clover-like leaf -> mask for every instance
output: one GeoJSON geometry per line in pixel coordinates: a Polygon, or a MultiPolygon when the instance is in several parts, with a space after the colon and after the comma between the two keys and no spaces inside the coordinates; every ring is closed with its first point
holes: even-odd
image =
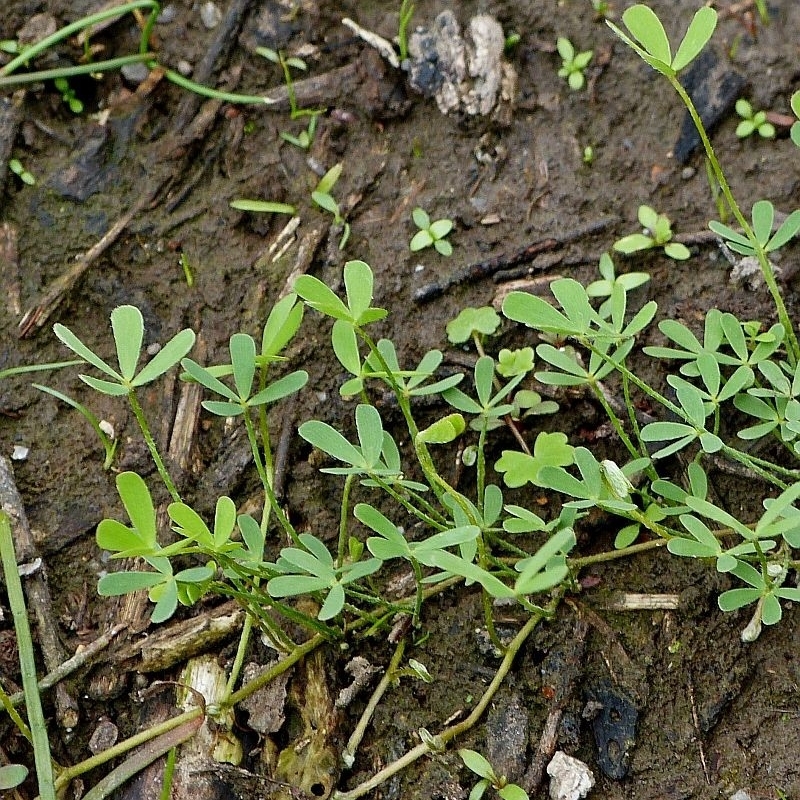
{"type": "Polygon", "coordinates": [[[449,341],[454,344],[458,344],[468,341],[474,334],[487,335],[493,335],[500,326],[501,320],[498,314],[490,307],[484,307],[478,308],[468,307],[461,310],[457,317],[446,325],[446,330],[449,341]]]}
{"type": "Polygon", "coordinates": [[[574,447],[568,444],[567,436],[560,432],[540,432],[534,443],[533,455],[528,455],[522,452],[505,450],[495,465],[495,469],[503,474],[504,483],[509,487],[516,488],[528,483],[538,485],[539,473],[544,467],[553,466],[562,467],[572,465],[574,457],[574,447]]]}

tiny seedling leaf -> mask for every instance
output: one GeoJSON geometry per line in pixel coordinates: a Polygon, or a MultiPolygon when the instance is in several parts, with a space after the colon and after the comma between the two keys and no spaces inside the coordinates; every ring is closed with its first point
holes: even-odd
{"type": "Polygon", "coordinates": [[[639,233],[635,233],[623,237],[614,243],[613,249],[624,254],[629,254],[653,248],[655,244],[654,240],[650,237],[639,233]]]}
{"type": "Polygon", "coordinates": [[[234,392],[207,370],[189,358],[185,358],[181,360],[181,365],[187,374],[193,379],[209,390],[232,401],[237,401],[238,399],[234,392]]]}
{"type": "Polygon", "coordinates": [[[286,345],[299,329],[303,316],[303,305],[297,302],[297,297],[293,294],[289,294],[276,303],[268,317],[263,330],[261,350],[261,355],[268,357],[276,356],[286,345]]]}
{"type": "Polygon", "coordinates": [[[314,446],[336,459],[355,466],[364,466],[364,460],[360,451],[354,446],[340,433],[326,423],[316,420],[312,420],[302,424],[298,430],[300,436],[314,446]]]}
{"type": "Polygon", "coordinates": [[[520,786],[514,783],[510,783],[498,789],[498,796],[504,800],[529,800],[529,794],[520,786]]]}
{"type": "Polygon", "coordinates": [[[650,56],[665,65],[670,66],[672,59],[669,41],[660,20],[650,8],[641,4],[637,4],[626,10],[622,17],[624,23],[633,36],[650,56]]]}
{"type": "Polygon", "coordinates": [[[244,400],[249,397],[255,372],[255,343],[252,337],[243,333],[235,333],[230,338],[229,347],[234,378],[234,383],[240,399],[244,400]]]}
{"type": "Polygon", "coordinates": [[[120,572],[107,574],[99,579],[97,590],[101,596],[114,596],[127,594],[144,589],[151,588],[164,580],[164,575],[158,572],[136,571],[138,572],[120,572]]]}
{"type": "Polygon", "coordinates": [[[368,264],[360,260],[351,260],[346,263],[343,272],[348,304],[353,317],[360,325],[365,311],[370,309],[373,297],[373,273],[368,264]]]}
{"type": "Polygon", "coordinates": [[[299,370],[291,373],[270,384],[249,399],[248,406],[256,406],[275,402],[299,391],[308,382],[308,373],[303,370],[299,370]]]}
{"type": "Polygon", "coordinates": [[[121,373],[126,382],[133,379],[140,354],[143,336],[144,326],[142,314],[136,306],[125,305],[115,308],[111,313],[111,324],[121,373]]]}
{"type": "Polygon", "coordinates": [[[795,236],[800,228],[800,210],[794,210],[784,221],[776,233],[768,242],[765,249],[769,252],[779,249],[795,236]]]}
{"type": "Polygon", "coordinates": [[[494,771],[491,765],[485,757],[473,750],[464,748],[459,750],[458,753],[467,768],[477,775],[483,778],[490,779],[494,778],[494,771]]]}
{"type": "Polygon", "coordinates": [[[434,239],[443,239],[453,228],[453,222],[448,219],[439,219],[431,224],[429,230],[434,239]]]}
{"type": "Polygon", "coordinates": [[[6,790],[14,788],[24,782],[28,774],[28,770],[24,765],[16,764],[8,764],[0,767],[0,790],[6,790]]]}
{"type": "Polygon", "coordinates": [[[450,321],[446,327],[448,338],[451,343],[458,344],[468,341],[474,333],[486,335],[493,335],[501,324],[500,316],[490,307],[475,308],[466,306],[455,319],[450,321]]]}
{"type": "Polygon", "coordinates": [[[714,32],[717,21],[717,13],[715,9],[705,6],[696,12],[672,62],[671,66],[676,72],[680,71],[695,59],[709,41],[714,32]]]}
{"type": "Polygon", "coordinates": [[[445,417],[435,422],[430,426],[417,434],[418,440],[425,443],[434,444],[444,444],[452,441],[464,432],[466,425],[464,419],[461,414],[450,414],[445,417]]]}
{"type": "Polygon", "coordinates": [[[767,244],[771,234],[774,217],[774,208],[771,202],[764,200],[759,200],[752,206],[752,215],[753,231],[757,239],[762,246],[767,244]]]}
{"type": "Polygon", "coordinates": [[[195,340],[195,333],[190,329],[184,329],[171,338],[135,377],[133,381],[134,386],[144,385],[159,377],[179,362],[193,347],[195,340]]]}
{"type": "Polygon", "coordinates": [[[343,168],[343,163],[338,163],[329,169],[320,180],[316,187],[316,192],[329,195],[331,191],[341,175],[343,168]]]}
{"type": "Polygon", "coordinates": [[[576,329],[572,321],[543,299],[525,292],[513,291],[507,295],[502,308],[504,314],[507,318],[544,332],[567,334],[583,332],[582,328],[576,329]]]}
{"type": "Polygon", "coordinates": [[[302,298],[309,306],[326,315],[338,319],[353,321],[351,313],[344,303],[328,286],[318,279],[309,275],[301,275],[294,284],[294,292],[302,298]]]}
{"type": "Polygon", "coordinates": [[[311,195],[312,200],[321,208],[327,211],[338,218],[339,214],[339,206],[330,194],[318,191],[314,191],[311,195]]]}
{"type": "Polygon", "coordinates": [[[420,207],[415,207],[412,213],[412,218],[417,227],[423,230],[427,230],[430,226],[430,218],[426,211],[420,207]]]}
{"type": "Polygon", "coordinates": [[[122,382],[122,376],[101,359],[76,336],[67,328],[59,323],[56,323],[53,327],[53,331],[58,339],[81,358],[95,367],[108,376],[122,382]]]}
{"type": "Polygon", "coordinates": [[[271,201],[264,201],[248,199],[241,199],[230,202],[232,208],[239,210],[260,213],[276,213],[289,215],[293,215],[297,212],[295,206],[289,204],[271,201]]]}
{"type": "Polygon", "coordinates": [[[417,252],[433,244],[434,240],[428,229],[424,229],[419,231],[413,236],[409,246],[412,252],[417,252]]]}

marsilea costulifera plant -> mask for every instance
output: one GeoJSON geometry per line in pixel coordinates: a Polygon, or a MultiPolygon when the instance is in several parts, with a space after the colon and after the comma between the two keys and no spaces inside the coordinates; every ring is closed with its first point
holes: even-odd
{"type": "MultiPolygon", "coordinates": [[[[539,433],[530,447],[505,451],[495,466],[509,488],[532,483],[572,497],[549,523],[524,506],[506,503],[500,487],[492,483],[485,453],[489,435],[530,411],[546,411],[528,383],[535,363],[531,349],[501,352],[498,361],[480,347],[469,393],[459,388],[464,376],[435,378],[443,354],[433,349],[413,368],[402,366],[391,340],[373,340],[368,328],[388,313],[372,305],[373,274],[365,262],[349,261],[344,268],[345,299],[312,276],[299,277],[294,294],[276,304],[263,329],[260,351],[250,334],[236,333],[230,339],[230,363],[206,368],[185,357],[195,336],[183,330],[138,372],[143,330],[140,312],[128,305],[114,311],[111,319],[119,368],[109,365],[62,325],[55,330],[64,343],[105,377],[82,376],[85,382],[102,393],[128,397],[172,500],[168,512],[177,541],[161,545],[149,489],[140,476],[123,472],[116,482],[131,525],[108,520],[98,528],[98,543],[116,556],[140,556],[151,568],[143,573],[110,573],[99,584],[103,594],[120,594],[146,587],[156,605],[154,619],[168,619],[180,603],[191,604],[208,591],[237,596],[279,642],[286,638],[266,609],[271,608],[327,637],[338,638],[354,619],[381,627],[399,610],[408,610],[418,622],[431,583],[463,580],[482,588],[490,633],[492,629],[491,599],[508,597],[533,610],[531,597],[566,582],[585,560],[566,558],[575,544],[573,523],[587,508],[598,507],[627,519],[616,545],[627,548],[646,528],[678,555],[709,558],[744,584],[719,598],[725,610],[756,603],[756,621],[775,622],[780,616],[779,598],[794,598],[798,591],[785,585],[799,537],[795,506],[798,471],[741,452],[721,424],[726,403],[755,420],[738,433],[744,439],[775,435],[792,455],[800,451],[800,374],[797,345],[781,303],[777,308],[781,322],[768,331],[718,311],[709,312],[702,344],[684,325],[667,319],[659,326],[675,347],[648,349],[649,356],[683,361],[679,372],[668,379],[676,395],[672,401],[634,375],[626,364],[638,334],[653,320],[657,308],[650,302],[632,316],[627,313],[627,295],[643,278],[616,275],[610,258],[603,257],[600,279],[587,289],[571,279],[553,282],[558,308],[541,299],[513,292],[504,303],[504,315],[551,337],[567,338],[586,358],[544,341],[537,346],[541,383],[589,387],[606,410],[630,458],[623,466],[597,459],[587,448],[571,446],[563,432],[539,433]],[[342,481],[340,530],[333,553],[313,530],[298,534],[274,497],[267,406],[301,389],[308,377],[300,370],[272,382],[270,369],[301,324],[304,305],[332,319],[332,350],[349,375],[341,393],[360,398],[354,409],[355,438],[348,438],[321,419],[302,423],[299,435],[335,462],[324,470],[342,481]],[[186,374],[216,397],[203,402],[207,412],[243,421],[265,496],[261,519],[237,513],[232,498],[216,498],[215,520],[207,522],[183,501],[156,449],[136,396],[137,389],[180,362],[186,374]],[[738,522],[707,500],[703,460],[710,453],[737,461],[781,492],[758,521],[738,522]],[[467,492],[450,485],[436,466],[436,448],[470,434],[470,462],[475,465],[475,485],[467,492]],[[387,429],[369,394],[376,389],[396,395],[420,481],[409,480],[396,437],[387,429]],[[378,575],[387,561],[405,559],[415,576],[415,596],[399,602],[381,596],[378,575]],[[689,448],[695,452],[688,490],[660,477],[656,467],[665,456],[689,448]],[[413,412],[411,398],[438,393],[455,409],[421,429],[413,412]],[[639,426],[629,394],[640,390],[673,414],[674,420],[639,426]],[[612,373],[621,375],[628,419],[620,418],[602,383],[612,373]],[[292,543],[271,560],[264,553],[272,518],[292,543]],[[389,495],[397,505],[391,519],[368,502],[376,489],[389,495]],[[308,594],[318,602],[317,614],[300,613],[290,599],[308,594]],[[423,536],[410,543],[404,533],[415,521],[423,523],[423,536]],[[740,536],[732,546],[724,536],[740,536]]],[[[670,80],[699,53],[713,31],[715,14],[706,8],[697,13],[674,58],[659,21],[647,8],[634,5],[622,18],[637,42],[620,35],[670,80]]],[[[772,236],[764,234],[772,217],[757,203],[751,227],[729,198],[744,233],[720,231],[734,246],[749,247],[775,285],[766,253],[789,240],[800,225],[797,212],[772,236]]],[[[484,331],[489,316],[480,312],[460,329],[484,331]]],[[[703,128],[700,136],[713,154],[703,128]]]]}
{"type": "Polygon", "coordinates": [[[800,455],[800,370],[797,337],[787,313],[767,254],[786,244],[800,230],[800,211],[795,211],[773,232],[774,206],[764,199],[753,206],[751,224],[738,207],[694,106],[676,76],[694,59],[710,39],[716,23],[716,12],[706,7],[697,12],[674,56],[661,22],[649,8],[637,4],[622,15],[631,37],[609,22],[610,27],[651,66],[665,76],[683,100],[697,126],[712,168],[742,232],[717,222],[709,223],[733,251],[757,258],[774,300],[780,322],[769,329],[713,308],[707,313],[702,343],[684,324],[668,319],[658,325],[672,346],[644,348],[648,356],[680,363],[679,371],[666,376],[675,396],[671,400],[637,376],[627,364],[636,337],[654,318],[657,306],[651,301],[630,317],[627,310],[628,286],[615,278],[607,260],[601,270],[609,297],[598,310],[592,304],[592,293],[572,279],[559,279],[550,285],[557,304],[520,292],[511,292],[502,304],[506,318],[528,325],[542,336],[569,340],[570,348],[557,348],[545,341],[535,351],[549,367],[534,374],[544,384],[587,387],[606,411],[629,456],[624,466],[598,461],[587,448],[574,448],[573,459],[578,475],[566,465],[537,467],[534,457],[509,450],[497,464],[508,484],[520,479],[574,498],[565,505],[577,508],[597,507],[628,520],[617,536],[617,547],[631,546],[644,528],[664,541],[674,555],[713,560],[717,570],[735,578],[740,586],[721,593],[718,606],[726,612],[752,604],[756,607],[742,638],[753,640],[763,624],[774,624],[782,618],[781,599],[800,600],[800,589],[787,585],[789,573],[800,565],[796,552],[800,545],[800,463],[787,468],[782,460],[769,461],[737,447],[736,441],[773,437],[794,460],[800,455]],[[742,521],[710,499],[704,464],[719,456],[738,463],[765,486],[764,508],[764,513],[753,520],[742,521]],[[682,451],[691,456],[684,485],[662,478],[657,469],[664,458],[682,451]],[[674,418],[640,425],[631,399],[636,390],[674,418]],[[627,421],[619,417],[602,381],[615,372],[621,381],[627,421]],[[722,422],[749,416],[754,423],[735,431],[722,422]]]}
{"type": "Polygon", "coordinates": [[[372,341],[366,329],[388,312],[372,306],[372,272],[363,261],[346,263],[344,301],[314,277],[299,278],[295,292],[275,305],[264,326],[260,350],[249,333],[236,333],[229,339],[230,362],[207,368],[185,357],[195,337],[189,329],[174,336],[150,362],[139,368],[144,331],[141,313],[130,305],[113,310],[111,320],[118,365],[110,365],[65,326],[54,327],[60,340],[104,377],[81,375],[83,381],[98,392],[128,398],[172,500],[166,509],[176,541],[162,545],[152,493],[144,479],[134,472],[119,473],[115,483],[130,523],[107,519],[98,525],[97,544],[116,558],[139,557],[147,564],[145,570],[109,572],[99,580],[102,595],[117,595],[145,589],[154,605],[152,620],[159,623],[171,617],[179,605],[192,605],[209,592],[237,597],[279,643],[288,639],[267,610],[271,609],[325,637],[337,639],[354,619],[380,626],[405,609],[419,622],[424,597],[441,581],[466,580],[483,588],[489,617],[491,597],[517,598],[524,607],[537,609],[528,596],[553,588],[567,577],[566,555],[574,544],[571,510],[549,524],[525,508],[504,505],[501,489],[486,480],[484,444],[498,417],[514,409],[508,400],[533,366],[531,359],[523,368],[511,358],[503,369],[488,355],[479,360],[475,370],[476,399],[456,388],[463,375],[434,379],[443,355],[431,350],[415,369],[402,369],[391,340],[372,341]],[[337,547],[332,553],[316,532],[296,532],[272,491],[272,458],[266,406],[301,390],[308,378],[301,369],[271,381],[270,369],[301,325],[304,304],[334,319],[331,341],[335,355],[353,376],[341,387],[344,394],[361,396],[354,409],[356,439],[352,442],[324,421],[310,420],[300,425],[299,434],[338,464],[322,470],[343,480],[341,522],[337,547]],[[154,442],[136,391],[181,362],[186,380],[196,381],[215,397],[202,403],[210,414],[242,420],[265,495],[261,518],[238,513],[231,497],[216,497],[214,519],[208,522],[182,499],[154,442]],[[412,397],[438,393],[475,417],[470,426],[479,433],[477,489],[472,499],[448,484],[436,468],[432,449],[461,435],[467,426],[461,413],[449,413],[420,430],[411,411],[412,397]],[[393,389],[406,420],[422,482],[406,479],[398,446],[369,397],[369,389],[382,386],[393,389]],[[417,581],[414,596],[398,603],[382,597],[372,576],[396,558],[407,561],[417,581]],[[398,521],[390,519],[365,500],[378,489],[396,500],[398,521]],[[268,560],[269,524],[273,517],[292,543],[268,560]],[[540,546],[527,550],[506,540],[507,535],[539,531],[553,534],[540,546]],[[319,602],[316,615],[301,613],[287,599],[308,594],[319,602]],[[414,520],[424,523],[425,536],[409,542],[403,529],[414,520]],[[493,552],[518,553],[517,563],[500,562],[493,552]]]}

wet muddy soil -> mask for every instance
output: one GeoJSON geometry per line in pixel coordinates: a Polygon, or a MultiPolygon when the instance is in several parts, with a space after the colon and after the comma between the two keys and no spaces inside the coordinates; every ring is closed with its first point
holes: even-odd
{"type": "MultiPolygon", "coordinates": [[[[403,362],[416,362],[429,348],[443,349],[447,369],[463,368],[464,352],[448,343],[444,326],[465,306],[491,305],[503,287],[503,274],[451,282],[471,266],[495,259],[496,271],[527,247],[554,240],[522,267],[529,277],[595,279],[598,258],[618,237],[637,230],[637,207],[644,202],[672,218],[676,233],[691,237],[718,216],[702,159],[682,135],[683,113],[676,96],[598,20],[588,0],[453,3],[448,7],[464,29],[476,15],[489,15],[520,40],[503,58],[515,74],[506,98],[485,114],[442,110],[340,21],[346,17],[390,40],[397,32],[398,2],[218,2],[221,21],[207,28],[198,2],[169,3],[153,34],[161,63],[199,75],[221,26],[231,25],[230,40],[211,61],[206,82],[233,91],[283,97],[280,69],[254,52],[261,45],[304,57],[309,71],[295,74],[302,105],[323,109],[309,152],[280,138],[307,129],[308,117],[291,120],[286,101],[263,107],[204,102],[161,79],[115,73],[72,81],[85,112],[74,115],[50,82],[2,100],[12,152],[37,179],[31,187],[7,172],[0,201],[3,246],[0,368],[62,360],[68,355],[52,334],[52,323],[62,322],[110,357],[109,313],[123,303],[141,308],[149,347],[187,326],[197,331],[202,363],[225,361],[229,336],[239,330],[258,336],[266,311],[287,285],[299,243],[308,249],[305,270],[338,289],[345,260],[364,259],[376,273],[375,304],[391,311],[375,332],[393,339],[403,362]],[[301,221],[289,254],[274,259],[268,251],[288,218],[235,211],[229,203],[244,196],[296,205],[301,221]],[[409,249],[415,206],[454,222],[452,257],[409,249]],[[344,168],[335,192],[352,228],[346,249],[338,249],[342,232],[308,198],[322,173],[339,162],[344,168]],[[572,91],[559,75],[558,36],[594,53],[585,90],[572,91]],[[61,293],[53,290],[70,270],[76,276],[61,293]],[[431,283],[442,284],[433,298],[419,298],[431,283]],[[111,233],[107,246],[95,259],[91,249],[111,233]]],[[[720,613],[715,596],[728,585],[711,568],[659,552],[592,568],[583,590],[532,633],[482,721],[445,752],[419,760],[369,795],[386,798],[466,798],[474,782],[455,752],[462,745],[490,755],[513,780],[530,779],[549,720],[557,747],[587,763],[597,779],[591,797],[615,798],[788,797],[800,797],[800,617],[788,604],[782,621],[748,646],[739,641],[746,615],[720,613]],[[675,596],[674,608],[619,612],[613,601],[619,591],[675,596]]],[[[112,625],[119,606],[95,596],[97,574],[107,566],[93,539],[100,519],[121,516],[113,475],[120,470],[153,471],[132,416],[120,400],[90,393],[71,369],[36,378],[86,403],[121,436],[114,468],[105,472],[96,435],[78,414],[18,377],[0,382],[0,444],[3,455],[28,451],[15,465],[16,480],[47,575],[62,647],[68,655],[112,625]]],[[[745,3],[722,2],[712,58],[698,79],[718,112],[712,142],[743,208],[766,196],[785,213],[798,206],[798,152],[780,127],[777,140],[737,139],[733,103],[741,93],[757,107],[789,114],[789,96],[798,88],[797,47],[800,4],[774,0],[765,26],[745,3]]],[[[435,677],[430,685],[405,679],[383,699],[351,770],[312,787],[312,797],[353,787],[419,743],[419,728],[435,732],[468,713],[494,675],[500,661],[481,635],[484,614],[474,590],[461,587],[429,602],[418,644],[408,649],[435,677]]],[[[309,316],[288,354],[292,368],[310,372],[309,387],[273,412],[274,430],[289,433],[284,497],[293,519],[333,539],[338,526],[340,484],[319,473],[308,448],[293,432],[311,417],[351,431],[354,403],[338,396],[344,373],[329,348],[329,325],[309,316]]],[[[743,318],[774,322],[766,291],[729,280],[730,266],[714,243],[700,243],[684,263],[656,254],[616,262],[619,269],[647,269],[653,280],[637,292],[636,301],[657,300],[659,313],[700,329],[705,311],[715,306],[743,318]]],[[[222,493],[246,508],[258,486],[241,432],[204,413],[182,475],[186,496],[206,515],[222,493]]],[[[176,668],[136,677],[136,665],[108,691],[96,688],[113,668],[103,662],[71,684],[81,720],[72,732],[61,728],[47,699],[54,752],[63,763],[81,761],[100,722],[110,720],[127,736],[138,724],[137,691],[155,677],[177,678],[176,668]]],[[[99,4],[8,0],[0,14],[0,39],[12,39],[34,14],[49,15],[62,26],[99,4]]],[[[343,664],[356,653],[385,668],[393,646],[374,639],[343,652],[326,648],[315,674],[324,674],[332,697],[350,681],[343,664]]],[[[180,389],[173,376],[141,396],[159,444],[167,445],[180,389]]],[[[578,438],[598,434],[602,410],[577,397],[562,399],[559,417],[542,423],[578,438]]],[[[131,14],[93,37],[106,58],[136,51],[140,31],[131,14]]],[[[713,473],[716,494],[732,509],[754,508],[753,484],[713,473]]],[[[611,548],[618,523],[592,517],[578,536],[584,554],[611,548]]],[[[0,683],[18,683],[8,609],[0,607],[0,683]]],[[[339,754],[366,700],[365,693],[336,718],[324,747],[339,754]]],[[[672,38],[680,35],[699,2],[654,2],[672,38]]],[[[785,295],[791,316],[797,308],[797,245],[782,254],[785,295]]],[[[411,26],[431,26],[447,3],[418,0],[411,26]]],[[[42,60],[41,69],[76,61],[82,48],[65,42],[42,60]]],[[[521,346],[526,334],[507,325],[492,346],[521,346]]],[[[4,722],[0,742],[11,758],[26,750],[4,722]]],[[[502,609],[500,625],[512,637],[525,620],[502,609]]],[[[540,491],[528,488],[511,502],[548,505],[540,491]]],[[[279,797],[285,789],[258,784],[248,796],[279,797]]],[[[213,646],[223,664],[234,655],[230,641],[213,646]]],[[[402,422],[395,408],[385,406],[386,426],[402,422]]],[[[547,783],[536,778],[536,797],[546,797],[547,783]]],[[[270,653],[258,645],[252,658],[266,662],[270,653]]],[[[654,325],[642,343],[661,342],[654,325]]],[[[143,787],[118,796],[151,796],[143,787]]],[[[508,445],[501,433],[494,455],[508,445]]]]}

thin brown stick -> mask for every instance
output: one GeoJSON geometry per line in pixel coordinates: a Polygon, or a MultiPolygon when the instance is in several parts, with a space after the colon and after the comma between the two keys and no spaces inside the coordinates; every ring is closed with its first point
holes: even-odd
{"type": "MultiPolygon", "coordinates": [[[[59,683],[77,670],[93,661],[103,650],[107,648],[116,636],[126,628],[125,624],[117,624],[89,644],[79,650],[72,656],[42,678],[38,683],[39,690],[44,691],[59,683]]],[[[11,705],[16,706],[24,702],[24,693],[20,691],[10,696],[11,705]]]]}
{"type": "Polygon", "coordinates": [[[616,217],[606,216],[590,222],[558,235],[543,238],[510,253],[503,253],[459,269],[449,276],[440,281],[430,283],[421,287],[414,292],[413,298],[416,303],[425,303],[440,296],[453,286],[476,281],[529,262],[542,253],[549,252],[579,239],[593,235],[603,230],[616,221],[616,217]]]}
{"type": "MultiPolygon", "coordinates": [[[[214,36],[208,50],[195,66],[193,73],[193,80],[199,83],[207,83],[215,70],[231,51],[243,23],[248,7],[252,4],[252,0],[233,0],[224,17],[214,31],[214,36]]],[[[201,96],[188,92],[182,98],[173,119],[172,134],[177,135],[188,126],[191,120],[195,117],[202,102],[201,96]]]]}
{"type": "Polygon", "coordinates": [[[699,756],[707,785],[711,785],[710,775],[709,774],[698,716],[696,707],[693,683],[690,675],[687,681],[687,690],[690,703],[691,713],[693,726],[695,730],[699,756]]]}
{"type": "Polygon", "coordinates": [[[121,215],[104,236],[93,246],[77,259],[77,263],[52,282],[36,305],[27,310],[18,326],[18,334],[20,338],[25,338],[45,324],[51,315],[55,311],[78,280],[117,239],[137,214],[151,203],[164,183],[158,183],[139,196],[139,200],[127,211],[121,215]]]}
{"type": "Polygon", "coordinates": [[[530,765],[521,782],[521,786],[532,796],[538,794],[543,778],[545,769],[556,750],[559,726],[564,710],[571,700],[582,669],[589,624],[583,619],[578,617],[575,624],[572,639],[574,646],[565,662],[563,671],[558,675],[560,684],[556,689],[552,708],[548,714],[537,748],[530,765]]]}

